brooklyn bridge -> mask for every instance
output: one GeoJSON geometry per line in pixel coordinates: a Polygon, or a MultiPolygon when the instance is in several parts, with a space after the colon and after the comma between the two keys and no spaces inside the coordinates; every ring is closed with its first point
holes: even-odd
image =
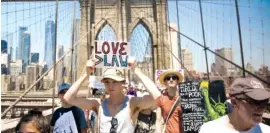
{"type": "MultiPolygon", "coordinates": [[[[154,81],[157,81],[156,74],[158,70],[172,69],[183,70],[186,81],[213,80],[223,80],[227,94],[234,79],[241,77],[253,77],[262,82],[266,88],[270,88],[270,60],[270,15],[269,4],[268,0],[250,0],[246,1],[236,0],[226,0],[222,1],[216,0],[1,0],[1,8],[1,128],[1,132],[6,133],[13,131],[20,118],[30,110],[37,107],[43,110],[43,115],[50,118],[55,109],[62,105],[57,95],[57,86],[63,82],[73,84],[84,71],[87,60],[96,53],[96,44],[101,41],[116,42],[126,42],[129,46],[130,56],[135,57],[138,65],[145,74],[154,81]]],[[[96,68],[92,78],[85,82],[79,93],[80,97],[92,98],[92,90],[101,84],[98,80],[102,74],[104,68],[96,68]],[[89,82],[93,83],[97,86],[89,86],[89,82]]],[[[124,75],[128,84],[138,85],[139,80],[130,70],[124,69],[124,75]]],[[[264,120],[270,124],[270,106],[264,116],[264,120]]]]}

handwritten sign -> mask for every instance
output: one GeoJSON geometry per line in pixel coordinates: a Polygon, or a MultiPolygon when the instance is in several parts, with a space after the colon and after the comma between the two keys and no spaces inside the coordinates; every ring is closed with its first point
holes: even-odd
{"type": "Polygon", "coordinates": [[[78,133],[77,127],[75,121],[72,111],[70,111],[68,112],[63,114],[56,122],[54,128],[53,133],[78,133]]]}
{"type": "Polygon", "coordinates": [[[96,68],[108,68],[113,67],[124,68],[128,68],[128,58],[131,54],[130,48],[130,44],[129,42],[111,41],[96,41],[95,44],[95,56],[98,60],[96,63],[96,68]]]}
{"type": "Polygon", "coordinates": [[[205,122],[204,117],[206,112],[204,104],[204,98],[200,90],[200,82],[188,82],[180,84],[179,88],[181,99],[182,114],[183,122],[183,126],[184,133],[197,133],[203,123],[205,122]]]}
{"type": "Polygon", "coordinates": [[[225,90],[224,86],[224,82],[220,80],[213,80],[215,81],[187,82],[183,83],[179,85],[179,92],[181,97],[181,101],[183,124],[184,133],[198,133],[199,130],[202,124],[208,121],[214,120],[226,115],[227,112],[225,90]]]}

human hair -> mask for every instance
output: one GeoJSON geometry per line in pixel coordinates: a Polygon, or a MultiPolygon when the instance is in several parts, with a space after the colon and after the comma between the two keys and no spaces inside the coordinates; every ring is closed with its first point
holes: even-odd
{"type": "Polygon", "coordinates": [[[49,133],[51,132],[51,128],[49,123],[47,119],[47,118],[42,115],[42,111],[41,111],[38,109],[33,109],[27,112],[29,113],[27,114],[21,118],[19,122],[15,128],[16,132],[19,132],[20,129],[23,124],[30,123],[34,124],[37,130],[41,132],[39,133],[49,133]]]}

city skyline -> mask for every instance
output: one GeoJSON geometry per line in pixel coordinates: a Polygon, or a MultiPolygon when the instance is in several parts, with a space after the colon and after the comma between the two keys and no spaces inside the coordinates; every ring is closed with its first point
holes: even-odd
{"type": "MultiPolygon", "coordinates": [[[[250,62],[257,71],[264,62],[268,67],[270,63],[266,60],[270,55],[268,51],[269,43],[269,26],[267,23],[270,17],[266,8],[270,5],[268,1],[257,1],[259,0],[250,2],[240,1],[239,4],[241,25],[244,50],[245,65],[250,62]],[[261,31],[262,26],[261,25],[262,21],[264,24],[264,31],[261,31]],[[264,34],[264,42],[262,42],[262,34],[264,34]],[[257,43],[254,42],[258,39],[257,43]],[[249,4],[251,8],[248,8],[249,4]],[[259,10],[258,7],[262,7],[259,10]],[[264,59],[261,57],[264,56],[264,59]]],[[[233,5],[233,1],[225,1],[223,2],[202,2],[203,7],[206,37],[206,44],[210,49],[214,51],[221,48],[232,48],[235,54],[234,62],[241,66],[239,42],[238,40],[235,10],[233,5]],[[216,4],[216,7],[212,6],[216,4]]],[[[180,32],[191,37],[203,45],[201,27],[199,13],[198,2],[182,1],[184,2],[179,2],[179,17],[181,17],[180,32]],[[191,21],[194,17],[195,19],[191,21]]],[[[49,7],[53,2],[41,3],[41,5],[48,5],[48,11],[50,12],[44,12],[47,17],[39,24],[33,26],[36,27],[41,26],[41,31],[40,33],[31,27],[30,32],[35,32],[30,36],[35,39],[30,40],[35,42],[31,47],[31,52],[36,52],[40,53],[40,62],[42,62],[44,56],[44,52],[39,50],[41,46],[37,45],[38,41],[41,44],[45,42],[42,36],[45,36],[44,27],[46,21],[50,20],[54,21],[54,17],[53,13],[54,9],[49,7]],[[40,37],[32,37],[37,35],[40,37]]],[[[194,58],[194,66],[197,71],[206,71],[204,55],[204,50],[182,36],[181,37],[182,49],[189,48],[193,54],[194,58]]],[[[57,47],[60,44],[64,44],[66,48],[71,46],[71,36],[62,32],[70,29],[72,21],[68,22],[66,28],[64,21],[60,18],[59,28],[61,33],[58,37],[57,47]],[[69,43],[61,43],[65,41],[69,43]]],[[[176,12],[175,1],[168,1],[169,13],[169,22],[177,24],[177,21],[175,16],[176,12]]],[[[208,52],[209,69],[214,60],[215,56],[208,52]]],[[[76,18],[80,18],[79,8],[77,3],[76,12],[76,18]]],[[[4,34],[9,28],[4,26],[4,34]]],[[[30,20],[23,20],[27,25],[30,20]]],[[[19,21],[17,25],[24,26],[19,21]]],[[[29,8],[33,7],[30,1],[29,8]]],[[[10,10],[15,9],[11,5],[10,10]]],[[[132,36],[140,36],[140,33],[132,36]]],[[[142,42],[146,42],[149,40],[142,40],[142,42]]],[[[63,5],[69,2],[62,2],[63,5]]],[[[13,48],[15,42],[13,38],[13,48]]],[[[12,17],[8,20],[13,20],[12,17]]],[[[7,16],[1,16],[4,18],[7,16]]],[[[14,34],[13,36],[19,36],[14,34]]]]}

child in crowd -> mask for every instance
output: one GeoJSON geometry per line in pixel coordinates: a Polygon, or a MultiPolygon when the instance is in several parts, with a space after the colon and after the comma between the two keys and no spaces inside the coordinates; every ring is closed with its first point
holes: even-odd
{"type": "Polygon", "coordinates": [[[20,120],[16,127],[15,126],[16,133],[50,133],[51,131],[51,129],[48,120],[42,115],[42,111],[41,111],[37,109],[32,109],[34,110],[30,110],[27,115],[23,116],[20,120]]]}

